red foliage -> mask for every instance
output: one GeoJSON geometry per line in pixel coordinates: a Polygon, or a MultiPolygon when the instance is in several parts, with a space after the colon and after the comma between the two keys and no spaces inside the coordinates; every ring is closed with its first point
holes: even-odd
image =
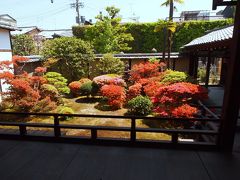
{"type": "Polygon", "coordinates": [[[126,99],[126,94],[124,88],[120,86],[114,85],[105,85],[100,89],[102,96],[103,96],[107,98],[108,100],[108,105],[112,106],[114,108],[121,108],[126,99]]]}
{"type": "Polygon", "coordinates": [[[0,79],[4,79],[9,80],[14,78],[14,74],[10,73],[12,72],[7,71],[5,72],[0,73],[0,79]]]}
{"type": "Polygon", "coordinates": [[[79,93],[80,88],[82,84],[82,83],[78,81],[74,81],[72,82],[67,86],[70,88],[70,89],[72,93],[77,94],[79,93]]]}
{"type": "Polygon", "coordinates": [[[5,83],[9,85],[9,90],[6,92],[2,93],[2,97],[3,101],[11,104],[14,110],[19,111],[23,111],[25,112],[39,110],[37,111],[41,111],[44,109],[53,110],[54,107],[55,109],[55,102],[51,101],[51,97],[42,97],[40,92],[41,90],[41,85],[47,82],[46,79],[41,76],[44,71],[45,68],[40,68],[42,67],[37,68],[38,76],[30,76],[28,73],[24,72],[24,73],[20,75],[15,75],[8,71],[12,69],[12,64],[14,64],[18,61],[26,61],[27,59],[23,57],[15,56],[14,56],[12,60],[13,61],[2,61],[0,64],[0,69],[5,71],[1,73],[0,74],[0,78],[5,80],[4,84],[5,83]]]}
{"type": "Polygon", "coordinates": [[[47,69],[44,67],[38,67],[35,69],[35,73],[45,73],[47,69]]]}
{"type": "Polygon", "coordinates": [[[152,99],[153,102],[155,106],[155,112],[161,116],[180,117],[192,117],[197,113],[197,109],[187,104],[188,103],[192,100],[195,100],[204,99],[208,97],[206,89],[198,85],[183,82],[181,83],[177,83],[170,85],[163,86],[159,88],[158,89],[155,95],[152,99]]]}
{"type": "Polygon", "coordinates": [[[130,72],[130,80],[135,82],[139,82],[140,80],[144,81],[142,80],[153,77],[156,77],[160,75],[160,72],[163,66],[165,66],[165,64],[164,63],[154,62],[155,63],[148,62],[144,62],[146,63],[141,63],[134,65],[131,71],[130,72]]]}
{"type": "Polygon", "coordinates": [[[182,104],[184,105],[179,106],[172,110],[172,116],[176,117],[180,117],[193,118],[194,115],[197,114],[198,111],[197,108],[191,106],[187,104],[182,104]]]}
{"type": "Polygon", "coordinates": [[[143,86],[139,83],[135,83],[134,85],[130,86],[128,92],[127,96],[129,100],[138,96],[141,95],[142,87],[143,86]]]}

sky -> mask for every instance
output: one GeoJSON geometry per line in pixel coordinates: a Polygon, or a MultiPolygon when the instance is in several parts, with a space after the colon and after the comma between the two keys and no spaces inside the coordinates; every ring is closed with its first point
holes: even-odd
{"type": "MultiPolygon", "coordinates": [[[[51,4],[51,0],[0,0],[0,14],[8,14],[17,20],[18,27],[25,26],[37,26],[43,29],[70,29],[75,23],[76,11],[69,5],[77,0],[52,0],[55,2],[51,4]]],[[[169,8],[160,6],[166,0],[78,0],[83,3],[84,7],[80,9],[80,15],[85,17],[86,20],[92,19],[95,23],[95,17],[100,11],[105,12],[105,7],[114,5],[116,7],[120,8],[120,13],[123,22],[131,22],[131,17],[139,17],[139,22],[155,22],[159,19],[165,19],[168,15],[169,8]]],[[[177,8],[177,12],[174,12],[174,16],[177,17],[182,11],[191,10],[212,10],[212,0],[185,0],[185,4],[175,4],[177,8]]],[[[219,11],[225,7],[221,7],[216,10],[219,11]]],[[[214,16],[214,13],[210,14],[214,16]]]]}

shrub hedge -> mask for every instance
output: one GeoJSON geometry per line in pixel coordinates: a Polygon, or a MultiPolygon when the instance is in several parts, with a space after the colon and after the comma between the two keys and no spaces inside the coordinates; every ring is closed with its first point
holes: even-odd
{"type": "MultiPolygon", "coordinates": [[[[148,23],[127,23],[122,25],[127,28],[126,32],[131,33],[135,41],[129,42],[129,46],[133,48],[129,52],[139,53],[142,52],[151,52],[154,47],[158,52],[163,50],[164,35],[163,31],[156,32],[155,29],[158,25],[158,29],[162,29],[166,25],[166,21],[158,21],[160,22],[148,23]]],[[[198,37],[204,35],[208,31],[217,28],[223,27],[229,25],[233,23],[233,19],[226,19],[224,20],[198,21],[188,21],[175,24],[177,25],[176,31],[173,38],[173,42],[172,51],[179,51],[179,48],[188,43],[192,40],[198,37]]],[[[91,26],[83,26],[85,27],[73,26],[73,32],[74,36],[79,37],[77,38],[85,39],[85,32],[86,28],[91,28],[91,26]]]]}

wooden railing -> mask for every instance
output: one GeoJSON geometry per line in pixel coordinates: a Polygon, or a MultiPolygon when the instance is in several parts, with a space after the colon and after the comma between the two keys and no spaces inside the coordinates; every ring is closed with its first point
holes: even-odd
{"type": "Polygon", "coordinates": [[[187,146],[196,147],[205,146],[203,147],[209,146],[213,147],[217,145],[216,142],[209,142],[195,141],[191,142],[183,141],[179,141],[179,136],[184,135],[198,135],[199,137],[203,135],[212,136],[218,136],[219,133],[218,130],[208,129],[176,129],[154,128],[145,128],[136,126],[136,120],[141,119],[153,121],[164,121],[168,120],[174,122],[180,122],[192,121],[205,124],[208,122],[214,122],[219,123],[219,117],[203,118],[193,118],[189,119],[185,118],[169,118],[134,116],[123,116],[101,115],[74,114],[66,114],[44,113],[29,113],[7,112],[0,112],[0,116],[8,115],[23,116],[45,116],[54,118],[53,123],[41,123],[19,122],[0,122],[0,126],[6,126],[17,127],[18,133],[11,134],[7,133],[0,133],[0,137],[10,138],[8,137],[31,139],[38,138],[36,139],[46,140],[46,139],[50,140],[59,141],[63,140],[72,141],[94,143],[110,143],[116,145],[123,143],[126,145],[141,145],[160,146],[164,145],[173,146],[187,146]],[[122,119],[129,119],[131,123],[130,127],[103,126],[89,125],[65,124],[61,123],[60,118],[64,117],[98,118],[109,118],[117,120],[122,119]],[[165,133],[171,136],[171,140],[167,141],[165,140],[152,140],[141,139],[137,138],[137,132],[160,133],[165,133]],[[102,130],[107,131],[122,131],[131,133],[129,139],[119,138],[106,138],[98,137],[98,131],[102,130]],[[65,129],[91,130],[90,137],[81,137],[62,135],[62,131],[65,129]],[[52,129],[54,133],[52,136],[48,135],[42,136],[41,134],[35,135],[31,135],[28,131],[27,127],[36,128],[47,128],[52,129]]]}

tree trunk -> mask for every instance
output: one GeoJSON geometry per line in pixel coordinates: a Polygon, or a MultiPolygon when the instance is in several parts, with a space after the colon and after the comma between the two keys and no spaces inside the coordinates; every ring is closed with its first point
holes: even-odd
{"type": "MultiPolygon", "coordinates": [[[[167,68],[170,68],[170,56],[171,52],[172,38],[172,33],[169,29],[168,31],[168,57],[167,64],[167,68]]],[[[173,0],[170,0],[170,4],[169,15],[169,22],[172,22],[173,20],[173,13],[174,7],[173,0]]]]}

